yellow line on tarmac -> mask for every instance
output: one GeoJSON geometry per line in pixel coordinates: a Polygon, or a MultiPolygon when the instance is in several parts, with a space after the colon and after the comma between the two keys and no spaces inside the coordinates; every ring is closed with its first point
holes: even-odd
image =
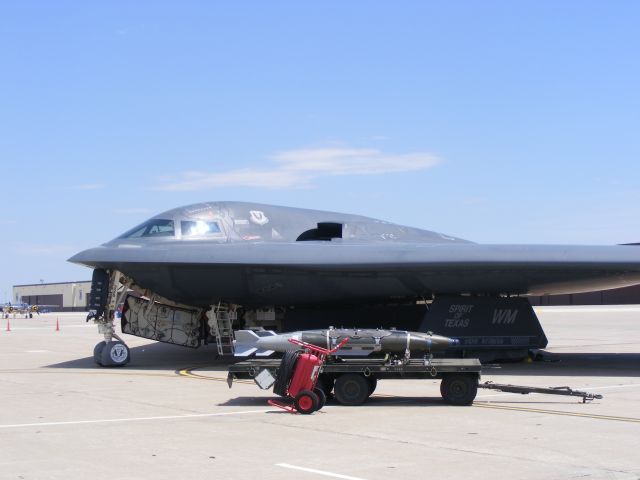
{"type": "Polygon", "coordinates": [[[498,405],[475,402],[472,406],[476,407],[503,410],[517,411],[533,413],[539,413],[553,415],[567,416],[587,418],[634,423],[640,423],[640,418],[628,417],[623,417],[602,415],[582,413],[553,410],[540,409],[502,405],[498,405]]]}

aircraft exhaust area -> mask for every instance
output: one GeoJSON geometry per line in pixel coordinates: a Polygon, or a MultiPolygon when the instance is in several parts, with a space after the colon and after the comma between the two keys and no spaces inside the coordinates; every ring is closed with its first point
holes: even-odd
{"type": "Polygon", "coordinates": [[[127,367],[111,369],[96,366],[90,353],[99,335],[95,326],[84,322],[85,314],[42,314],[31,319],[10,318],[10,332],[3,318],[0,328],[0,479],[207,478],[256,479],[376,479],[429,477],[442,479],[551,478],[640,479],[640,330],[640,306],[619,307],[547,307],[535,309],[549,340],[545,361],[513,363],[484,369],[482,380],[544,387],[565,385],[605,395],[603,399],[584,404],[577,398],[480,391],[472,407],[447,406],[439,396],[439,382],[426,380],[383,380],[367,404],[350,408],[331,403],[313,415],[292,415],[266,405],[273,392],[259,390],[252,381],[236,381],[232,390],[226,384],[226,362],[215,360],[215,344],[192,350],[123,334],[132,356],[127,367]]]}

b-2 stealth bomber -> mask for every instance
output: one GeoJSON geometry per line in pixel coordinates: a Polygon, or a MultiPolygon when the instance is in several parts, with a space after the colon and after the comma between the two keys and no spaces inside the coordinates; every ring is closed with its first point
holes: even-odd
{"type": "Polygon", "coordinates": [[[210,202],[173,209],[153,217],[103,245],[77,253],[69,261],[94,268],[90,314],[106,337],[93,351],[97,361],[105,366],[126,362],[129,354],[115,338],[113,319],[119,304],[123,304],[122,330],[126,333],[194,348],[205,342],[215,341],[220,354],[233,354],[233,330],[266,328],[281,332],[330,327],[398,328],[423,332],[430,331],[461,340],[457,349],[491,358],[523,356],[531,348],[542,348],[548,343],[526,296],[584,292],[640,284],[640,247],[624,246],[482,245],[451,236],[356,215],[240,202],[210,202]],[[110,347],[119,345],[115,358],[110,347]]]}

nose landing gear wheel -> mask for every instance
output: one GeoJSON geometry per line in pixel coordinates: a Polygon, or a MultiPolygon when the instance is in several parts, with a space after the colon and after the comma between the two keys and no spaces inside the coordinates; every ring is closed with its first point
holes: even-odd
{"type": "Polygon", "coordinates": [[[105,345],[106,345],[106,341],[102,341],[95,345],[93,352],[93,357],[96,364],[101,365],[101,355],[105,345]]]}
{"type": "MultiPolygon", "coordinates": [[[[123,342],[117,341],[113,341],[109,342],[100,342],[104,344],[100,353],[100,360],[99,364],[105,367],[118,367],[126,365],[130,360],[130,352],[128,347],[123,342]]],[[[100,343],[96,347],[97,350],[100,343]]],[[[95,356],[95,349],[94,354],[95,356]]]]}

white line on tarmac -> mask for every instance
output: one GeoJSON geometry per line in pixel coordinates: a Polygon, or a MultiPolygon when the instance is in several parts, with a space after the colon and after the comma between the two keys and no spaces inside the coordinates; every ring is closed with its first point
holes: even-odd
{"type": "Polygon", "coordinates": [[[334,473],[326,471],[309,468],[297,466],[289,464],[283,463],[274,464],[280,467],[292,469],[325,476],[347,480],[364,480],[363,478],[350,476],[334,473]]]}
{"type": "Polygon", "coordinates": [[[160,416],[107,419],[72,421],[52,422],[30,423],[20,424],[0,425],[0,429],[32,427],[54,426],[77,425],[89,424],[112,423],[139,421],[162,420],[196,418],[222,416],[239,415],[246,414],[261,413],[277,411],[273,409],[263,409],[259,410],[211,413],[182,415],[160,416]]]}

